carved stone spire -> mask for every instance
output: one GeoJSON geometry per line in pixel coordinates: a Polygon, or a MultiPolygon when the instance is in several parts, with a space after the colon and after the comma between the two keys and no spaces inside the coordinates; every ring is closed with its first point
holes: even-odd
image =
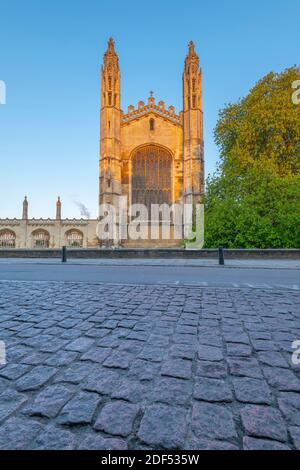
{"type": "Polygon", "coordinates": [[[28,203],[27,196],[25,196],[23,203],[23,208],[22,219],[24,220],[28,220],[28,203]]]}
{"type": "Polygon", "coordinates": [[[190,41],[188,45],[189,49],[189,57],[195,57],[199,58],[198,57],[195,51],[195,45],[193,41],[190,41]]]}
{"type": "Polygon", "coordinates": [[[59,195],[56,203],[56,220],[61,220],[61,201],[59,195]]]}
{"type": "Polygon", "coordinates": [[[121,133],[120,85],[120,71],[118,55],[115,50],[113,38],[109,38],[108,45],[104,58],[101,74],[101,98],[100,129],[100,155],[99,202],[100,202],[99,211],[100,215],[104,204],[111,204],[118,208],[119,200],[121,193],[121,157],[120,153],[121,133]]]}
{"type": "Polygon", "coordinates": [[[106,51],[104,55],[104,63],[102,69],[102,84],[101,107],[108,106],[120,108],[120,72],[118,55],[116,53],[113,39],[111,37],[108,42],[108,46],[106,51]]]}
{"type": "Polygon", "coordinates": [[[188,46],[188,53],[185,59],[185,63],[183,77],[183,120],[184,142],[184,200],[185,202],[194,204],[201,201],[204,185],[204,153],[203,130],[202,93],[202,71],[199,67],[199,58],[196,52],[194,43],[191,40],[188,46]]]}
{"type": "Polygon", "coordinates": [[[108,41],[108,46],[107,53],[110,54],[115,54],[114,41],[112,37],[110,37],[108,41]]]}
{"type": "Polygon", "coordinates": [[[184,90],[184,110],[192,108],[197,109],[202,109],[202,72],[199,68],[199,58],[195,51],[195,46],[192,40],[188,43],[189,51],[186,57],[185,62],[184,74],[183,78],[184,90]]]}

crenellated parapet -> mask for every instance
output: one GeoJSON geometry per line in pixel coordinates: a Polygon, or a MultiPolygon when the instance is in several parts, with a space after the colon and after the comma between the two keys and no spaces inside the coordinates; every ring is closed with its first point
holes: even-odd
{"type": "Polygon", "coordinates": [[[55,220],[53,219],[48,218],[48,219],[39,218],[39,219],[32,218],[27,221],[28,226],[54,226],[55,224],[55,220]]]}
{"type": "Polygon", "coordinates": [[[182,113],[176,114],[174,106],[170,106],[166,109],[164,101],[159,101],[158,104],[155,104],[155,97],[148,97],[148,104],[146,104],[142,101],[139,102],[136,110],[134,106],[130,105],[126,114],[125,115],[122,111],[121,118],[122,125],[144,116],[150,113],[155,113],[163,118],[167,119],[177,125],[182,125],[182,113]]]}
{"type": "Polygon", "coordinates": [[[21,222],[21,220],[19,219],[13,218],[15,219],[4,218],[6,219],[0,219],[0,226],[20,226],[21,222]]]}
{"type": "Polygon", "coordinates": [[[88,222],[92,219],[65,219],[61,221],[61,224],[64,226],[86,226],[90,223],[88,222]]]}

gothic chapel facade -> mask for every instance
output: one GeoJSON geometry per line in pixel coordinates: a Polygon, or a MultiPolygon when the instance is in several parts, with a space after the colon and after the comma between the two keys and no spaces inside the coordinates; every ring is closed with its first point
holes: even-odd
{"type": "MultiPolygon", "coordinates": [[[[104,63],[101,71],[100,182],[99,205],[108,204],[118,208],[121,196],[126,196],[128,205],[137,204],[144,204],[151,215],[151,204],[195,204],[201,201],[204,190],[204,155],[202,93],[202,71],[199,67],[199,58],[196,53],[194,43],[189,42],[189,50],[185,60],[183,76],[183,110],[177,115],[173,106],[167,107],[162,100],[156,104],[154,97],[150,96],[147,103],[140,101],[137,107],[129,106],[126,114],[121,109],[121,78],[119,60],[115,48],[113,39],[109,39],[107,50],[104,55],[104,63]]],[[[122,246],[168,246],[181,244],[179,240],[152,240],[150,235],[148,240],[118,240],[122,246]]]]}
{"type": "MultiPolygon", "coordinates": [[[[189,50],[185,60],[183,76],[183,111],[176,115],[173,105],[168,107],[161,100],[156,105],[154,97],[150,96],[147,103],[140,101],[136,109],[130,105],[126,114],[121,109],[121,79],[119,61],[112,38],[110,38],[101,72],[101,112],[99,214],[101,215],[101,204],[108,204],[118,209],[120,199],[125,196],[128,206],[143,203],[150,211],[152,204],[195,204],[201,201],[204,190],[204,169],[202,91],[202,72],[199,68],[199,61],[193,42],[189,42],[189,50]]],[[[92,248],[104,246],[97,235],[98,219],[63,219],[60,198],[57,202],[55,218],[39,219],[29,218],[28,200],[24,197],[22,218],[0,219],[0,249],[29,248],[59,248],[64,245],[75,248],[92,248]]],[[[137,246],[148,247],[181,245],[183,240],[174,239],[171,232],[170,239],[139,239],[133,240],[120,237],[117,241],[118,246],[137,246]]],[[[126,220],[122,233],[126,233],[128,220],[126,220]]]]}

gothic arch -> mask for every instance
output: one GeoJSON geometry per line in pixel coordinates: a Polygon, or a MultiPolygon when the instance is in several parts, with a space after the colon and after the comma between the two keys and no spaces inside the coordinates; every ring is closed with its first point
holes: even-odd
{"type": "Polygon", "coordinates": [[[3,229],[1,230],[0,231],[0,248],[15,248],[16,246],[16,233],[10,229],[3,229]]]}
{"type": "Polygon", "coordinates": [[[147,208],[150,215],[151,204],[161,204],[166,203],[170,205],[173,201],[173,155],[169,149],[161,145],[154,143],[148,143],[135,148],[131,153],[130,157],[131,167],[131,204],[144,204],[147,208]]]}
{"type": "Polygon", "coordinates": [[[65,239],[66,245],[67,246],[71,248],[83,247],[83,242],[84,236],[83,232],[77,229],[74,228],[67,231],[66,231],[65,235],[65,239]]]}
{"type": "Polygon", "coordinates": [[[50,242],[50,234],[47,230],[43,229],[36,229],[31,233],[32,243],[33,248],[49,248],[50,242]]]}

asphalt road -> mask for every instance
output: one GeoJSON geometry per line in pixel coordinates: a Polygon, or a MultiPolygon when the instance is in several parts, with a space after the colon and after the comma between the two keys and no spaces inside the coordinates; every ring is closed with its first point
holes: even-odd
{"type": "Polygon", "coordinates": [[[0,263],[0,280],[51,281],[93,282],[127,284],[162,284],[222,287],[263,288],[276,288],[300,290],[300,269],[283,269],[241,268],[210,266],[205,266],[153,265],[143,265],[142,263],[134,265],[126,265],[126,261],[113,265],[73,263],[63,264],[56,262],[42,264],[42,263],[15,261],[11,263],[0,263]]]}

